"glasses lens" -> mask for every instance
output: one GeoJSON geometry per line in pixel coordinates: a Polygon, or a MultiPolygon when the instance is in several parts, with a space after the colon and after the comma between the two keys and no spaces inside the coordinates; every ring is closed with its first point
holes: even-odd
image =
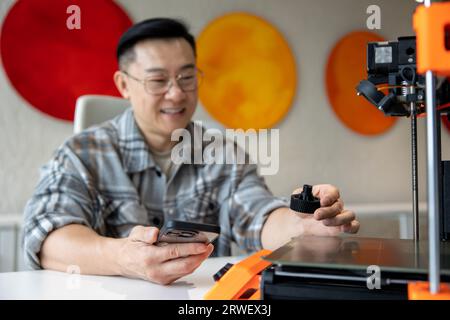
{"type": "Polygon", "coordinates": [[[159,77],[161,78],[149,78],[145,80],[145,88],[147,92],[154,94],[161,94],[167,91],[168,85],[168,84],[170,80],[167,78],[159,77]]]}
{"type": "Polygon", "coordinates": [[[180,76],[178,80],[178,84],[180,88],[184,91],[192,91],[196,89],[197,88],[197,84],[198,78],[196,72],[191,72],[193,73],[188,73],[180,76]]]}

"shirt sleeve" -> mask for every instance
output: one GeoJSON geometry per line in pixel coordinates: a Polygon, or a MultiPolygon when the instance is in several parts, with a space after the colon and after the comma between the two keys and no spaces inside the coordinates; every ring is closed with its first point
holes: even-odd
{"type": "Polygon", "coordinates": [[[27,203],[24,212],[23,243],[25,263],[33,269],[41,269],[39,254],[43,242],[51,231],[70,224],[79,224],[94,227],[96,223],[94,215],[96,203],[95,190],[89,180],[89,173],[76,153],[66,144],[59,149],[52,160],[42,168],[40,180],[32,197],[27,203]]]}
{"type": "Polygon", "coordinates": [[[288,202],[284,199],[276,197],[271,193],[264,180],[257,172],[257,166],[253,164],[239,165],[240,177],[239,182],[236,189],[232,195],[230,210],[230,216],[232,220],[232,235],[237,244],[240,248],[250,252],[262,250],[261,235],[262,228],[270,213],[274,210],[283,207],[288,207],[288,202]]]}

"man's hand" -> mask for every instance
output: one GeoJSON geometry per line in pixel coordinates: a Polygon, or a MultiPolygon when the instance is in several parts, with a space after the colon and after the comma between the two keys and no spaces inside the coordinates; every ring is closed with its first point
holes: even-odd
{"type": "Polygon", "coordinates": [[[208,245],[199,243],[170,244],[163,246],[157,246],[153,244],[157,241],[159,229],[152,227],[148,227],[138,226],[133,228],[128,237],[123,239],[123,243],[117,255],[119,262],[121,274],[128,277],[135,277],[166,285],[171,283],[178,279],[191,273],[213,252],[213,244],[208,245]]]}
{"type": "MultiPolygon", "coordinates": [[[[301,235],[333,236],[342,232],[349,233],[354,233],[358,232],[360,225],[352,211],[345,210],[343,202],[340,198],[339,192],[337,188],[331,185],[323,185],[314,185],[312,191],[314,196],[320,199],[321,207],[312,214],[299,213],[288,208],[280,208],[272,211],[262,229],[261,238],[262,245],[265,249],[274,250],[291,240],[291,238],[301,235]]],[[[303,189],[296,189],[293,194],[300,193],[303,189]]]]}
{"type": "MultiPolygon", "coordinates": [[[[313,215],[300,213],[290,210],[305,220],[304,234],[319,235],[336,235],[342,232],[349,233],[357,233],[359,229],[360,225],[355,216],[354,212],[344,209],[344,203],[340,197],[339,190],[331,185],[324,184],[313,186],[313,195],[320,199],[321,208],[316,210],[313,215]]],[[[294,190],[293,194],[299,194],[302,190],[301,188],[294,190]]]]}

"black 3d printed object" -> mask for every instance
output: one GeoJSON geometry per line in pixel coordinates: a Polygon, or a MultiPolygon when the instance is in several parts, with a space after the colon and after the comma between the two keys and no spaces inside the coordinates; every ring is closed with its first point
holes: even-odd
{"type": "Polygon", "coordinates": [[[302,193],[292,195],[291,197],[290,208],[295,211],[305,213],[313,214],[316,209],[320,208],[320,200],[312,195],[312,185],[304,185],[302,193]]]}

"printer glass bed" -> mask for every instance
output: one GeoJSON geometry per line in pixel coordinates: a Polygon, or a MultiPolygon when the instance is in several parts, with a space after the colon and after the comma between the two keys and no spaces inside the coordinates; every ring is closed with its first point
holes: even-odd
{"type": "MultiPolygon", "coordinates": [[[[333,237],[301,236],[293,239],[288,243],[264,258],[277,266],[296,268],[311,268],[330,269],[353,272],[357,271],[366,272],[368,265],[378,265],[382,271],[393,273],[421,274],[426,275],[428,271],[428,243],[424,241],[416,242],[412,240],[353,237],[333,237]]],[[[450,244],[443,242],[440,249],[440,268],[442,276],[450,276],[450,244]]]]}

